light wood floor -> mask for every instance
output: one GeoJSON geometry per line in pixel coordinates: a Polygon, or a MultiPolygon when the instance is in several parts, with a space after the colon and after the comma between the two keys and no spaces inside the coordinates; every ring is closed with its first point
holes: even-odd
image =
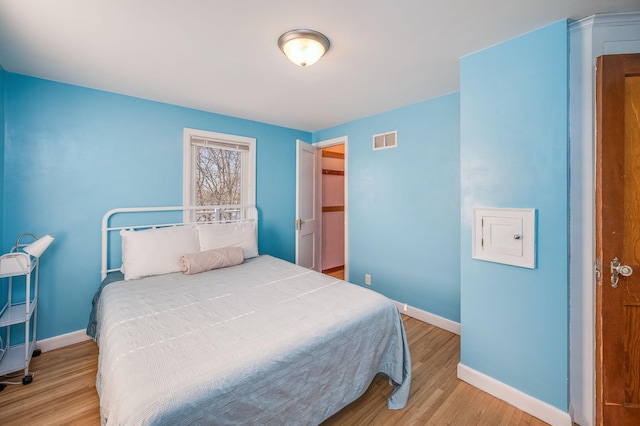
{"type": "MultiPolygon", "coordinates": [[[[403,317],[411,351],[413,380],[408,406],[402,410],[395,411],[386,409],[386,400],[392,391],[387,379],[381,376],[376,378],[366,393],[359,399],[326,421],[323,425],[524,425],[540,426],[545,423],[461,381],[456,378],[456,366],[459,361],[459,336],[453,334],[411,318],[403,317]]],[[[100,425],[99,402],[95,387],[98,348],[92,340],[46,353],[33,359],[31,369],[35,374],[33,381],[30,385],[9,385],[0,394],[0,425],[100,425]]]]}
{"type": "Polygon", "coordinates": [[[333,277],[339,279],[344,280],[344,269],[341,269],[336,271],[330,272],[326,272],[325,274],[333,277]]]}

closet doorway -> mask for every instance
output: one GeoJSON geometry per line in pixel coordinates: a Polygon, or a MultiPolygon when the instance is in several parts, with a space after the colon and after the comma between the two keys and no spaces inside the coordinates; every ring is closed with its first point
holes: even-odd
{"type": "Polygon", "coordinates": [[[347,136],[315,143],[321,158],[321,165],[318,178],[321,182],[322,199],[321,206],[321,269],[323,273],[341,279],[348,280],[347,259],[348,248],[347,215],[347,136]]]}

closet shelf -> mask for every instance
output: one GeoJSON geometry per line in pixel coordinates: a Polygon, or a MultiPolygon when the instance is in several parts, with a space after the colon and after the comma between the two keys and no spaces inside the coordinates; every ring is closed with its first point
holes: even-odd
{"type": "Polygon", "coordinates": [[[344,171],[334,170],[326,169],[322,169],[322,173],[325,175],[335,175],[344,176],[344,171]]]}
{"type": "Polygon", "coordinates": [[[322,212],[324,213],[329,212],[343,212],[344,210],[344,206],[323,206],[322,208],[322,212]]]}

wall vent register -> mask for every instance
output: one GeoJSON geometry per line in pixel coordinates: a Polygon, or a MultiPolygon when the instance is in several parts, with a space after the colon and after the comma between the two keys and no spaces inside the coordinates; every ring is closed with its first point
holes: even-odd
{"type": "Polygon", "coordinates": [[[373,149],[377,150],[397,147],[397,131],[390,132],[379,134],[373,136],[373,149]]]}
{"type": "Polygon", "coordinates": [[[473,208],[472,257],[475,259],[534,269],[536,265],[536,209],[528,209],[479,208],[473,208]]]}

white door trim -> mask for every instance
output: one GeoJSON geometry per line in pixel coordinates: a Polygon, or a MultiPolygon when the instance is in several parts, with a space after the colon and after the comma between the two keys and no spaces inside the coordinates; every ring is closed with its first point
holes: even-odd
{"type": "Polygon", "coordinates": [[[569,24],[570,50],[570,160],[571,182],[569,207],[572,212],[570,216],[570,258],[569,287],[571,301],[570,312],[570,402],[569,409],[575,422],[584,426],[595,425],[595,280],[594,268],[595,254],[595,112],[595,58],[604,54],[640,53],[640,41],[638,37],[640,25],[640,12],[597,14],[569,24]]]}

